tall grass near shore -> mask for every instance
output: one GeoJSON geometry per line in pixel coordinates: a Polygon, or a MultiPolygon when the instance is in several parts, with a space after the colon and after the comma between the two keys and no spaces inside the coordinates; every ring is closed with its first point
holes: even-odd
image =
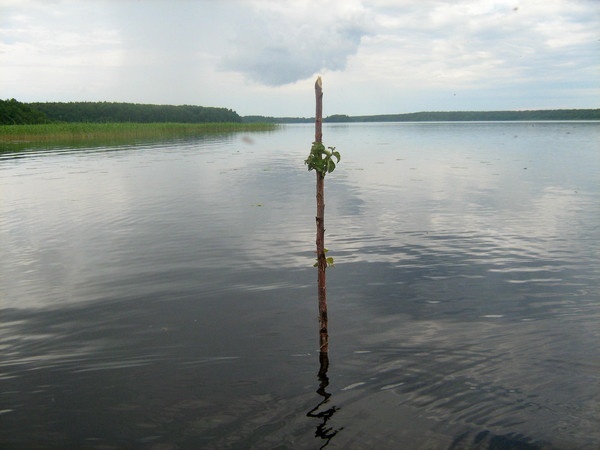
{"type": "Polygon", "coordinates": [[[170,137],[200,135],[210,133],[235,132],[242,131],[267,131],[272,130],[276,127],[272,124],[260,123],[201,123],[197,124],[185,123],[54,123],[52,124],[18,125],[6,125],[0,126],[0,140],[5,141],[14,140],[30,140],[34,141],[60,139],[79,139],[84,140],[89,138],[102,137],[170,137]]]}
{"type": "Polygon", "coordinates": [[[212,134],[244,132],[270,131],[275,129],[278,125],[261,123],[201,123],[197,124],[185,123],[55,123],[51,124],[21,125],[0,125],[0,150],[8,146],[13,148],[28,144],[51,145],[100,145],[120,143],[158,141],[175,138],[191,137],[212,134]]]}

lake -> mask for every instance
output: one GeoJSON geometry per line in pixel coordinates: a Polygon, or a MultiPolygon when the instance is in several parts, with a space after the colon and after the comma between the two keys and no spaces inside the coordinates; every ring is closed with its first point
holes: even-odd
{"type": "Polygon", "coordinates": [[[312,125],[287,125],[273,132],[212,136],[164,143],[81,149],[56,148],[0,153],[0,448],[182,448],[358,448],[456,449],[471,448],[599,448],[600,435],[600,122],[488,122],[484,123],[407,123],[325,124],[323,142],[340,150],[342,159],[335,172],[326,176],[326,246],[336,265],[327,270],[330,348],[328,364],[319,358],[315,256],[315,175],[304,166],[315,133],[312,125]]]}

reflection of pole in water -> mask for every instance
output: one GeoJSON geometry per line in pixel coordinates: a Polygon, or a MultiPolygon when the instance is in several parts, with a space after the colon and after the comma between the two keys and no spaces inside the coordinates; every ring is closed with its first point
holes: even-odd
{"type": "Polygon", "coordinates": [[[319,357],[320,366],[318,374],[319,383],[319,387],[316,392],[323,398],[316,406],[307,413],[307,417],[321,419],[321,423],[317,427],[315,433],[315,437],[324,440],[324,444],[320,447],[321,449],[327,446],[333,437],[344,428],[335,429],[332,427],[327,425],[328,422],[339,408],[335,406],[333,406],[327,409],[321,409],[322,406],[328,403],[331,396],[332,395],[325,390],[329,383],[329,379],[327,375],[329,364],[328,352],[320,352],[319,357]]]}

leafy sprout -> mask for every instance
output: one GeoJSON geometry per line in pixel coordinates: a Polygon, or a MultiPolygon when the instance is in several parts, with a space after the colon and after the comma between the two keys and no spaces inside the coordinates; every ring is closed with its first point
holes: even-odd
{"type": "Polygon", "coordinates": [[[337,163],[341,160],[340,153],[333,147],[328,147],[327,150],[321,142],[313,142],[309,156],[305,161],[309,171],[315,170],[323,176],[334,171],[337,163]],[[335,158],[336,162],[332,159],[335,158]]]}

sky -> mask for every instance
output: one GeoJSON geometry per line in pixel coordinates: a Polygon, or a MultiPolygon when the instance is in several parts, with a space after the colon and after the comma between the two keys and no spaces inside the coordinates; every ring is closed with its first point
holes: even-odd
{"type": "Polygon", "coordinates": [[[62,101],[106,101],[227,107],[243,115],[314,117],[314,83],[317,76],[322,76],[324,93],[323,114],[366,115],[434,111],[600,108],[600,0],[181,0],[0,0],[0,98],[29,102],[62,101]]]}

